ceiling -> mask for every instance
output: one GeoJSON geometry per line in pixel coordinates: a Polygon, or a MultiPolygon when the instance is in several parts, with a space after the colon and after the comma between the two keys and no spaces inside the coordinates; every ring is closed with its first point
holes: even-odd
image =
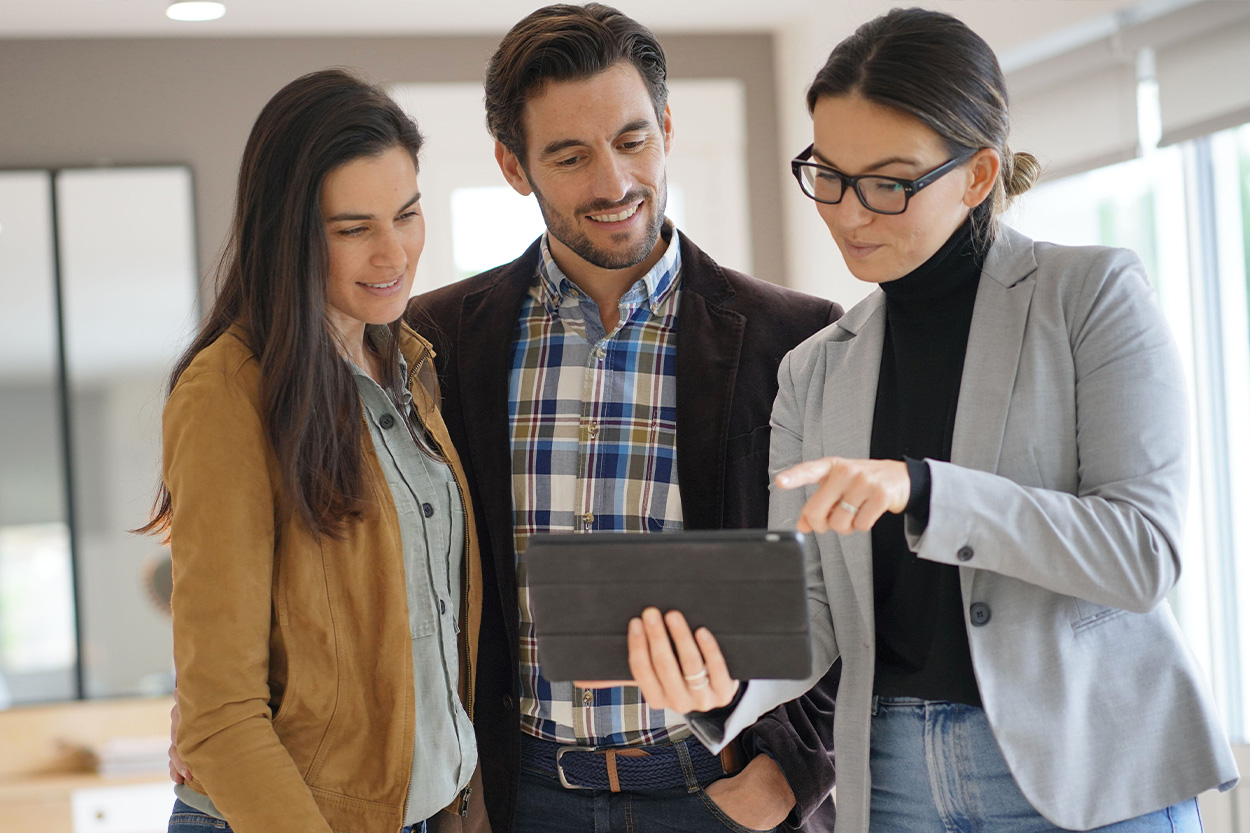
{"type": "MultiPolygon", "coordinates": [[[[539,4],[538,0],[351,0],[345,3],[322,0],[225,0],[228,10],[224,18],[208,23],[178,23],[164,17],[165,0],[0,0],[0,38],[293,36],[499,34],[539,4]]],[[[776,30],[845,15],[848,24],[866,19],[899,3],[894,0],[617,0],[616,5],[661,32],[776,30]]],[[[1049,34],[1108,19],[1116,13],[1142,6],[1173,5],[1190,0],[917,0],[920,5],[942,8],[964,18],[1001,52],[1049,34]]]]}

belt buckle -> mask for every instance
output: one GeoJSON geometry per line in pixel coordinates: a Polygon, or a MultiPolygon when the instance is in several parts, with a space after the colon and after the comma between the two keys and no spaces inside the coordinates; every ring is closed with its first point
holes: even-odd
{"type": "Polygon", "coordinates": [[[573,784],[568,781],[562,768],[562,759],[563,755],[569,752],[596,752],[600,750],[596,747],[582,747],[574,745],[563,745],[558,748],[556,755],[556,768],[558,779],[562,786],[566,789],[575,789],[579,790],[588,789],[594,789],[591,787],[573,784]]]}

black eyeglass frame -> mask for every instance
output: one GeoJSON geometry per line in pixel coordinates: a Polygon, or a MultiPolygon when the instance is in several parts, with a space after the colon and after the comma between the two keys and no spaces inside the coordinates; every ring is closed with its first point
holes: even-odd
{"type": "Polygon", "coordinates": [[[970,159],[977,151],[955,156],[915,180],[874,174],[853,176],[847,175],[831,167],[810,161],[814,148],[814,142],[791,161],[791,170],[805,195],[821,204],[839,204],[849,190],[853,190],[863,207],[870,212],[891,216],[905,213],[912,197],[925,187],[970,159]],[[904,193],[903,207],[897,211],[886,211],[870,206],[860,188],[860,182],[865,179],[882,179],[902,185],[904,193]],[[805,167],[838,177],[842,184],[842,195],[836,200],[822,200],[808,191],[802,172],[805,167]]]}

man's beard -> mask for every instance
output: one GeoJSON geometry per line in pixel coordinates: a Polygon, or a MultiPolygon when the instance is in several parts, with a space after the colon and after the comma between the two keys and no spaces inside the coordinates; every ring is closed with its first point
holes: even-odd
{"type": "Polygon", "coordinates": [[[551,209],[538,188],[530,183],[549,233],[585,261],[599,268],[616,270],[630,268],[644,261],[653,252],[663,226],[667,192],[665,179],[661,184],[658,200],[654,191],[641,188],[633,189],[619,202],[596,201],[579,207],[571,218],[560,215],[551,209]],[[645,211],[649,205],[655,209],[649,217],[642,240],[625,250],[608,250],[595,245],[577,225],[576,218],[592,213],[604,213],[640,202],[639,211],[645,211]]]}

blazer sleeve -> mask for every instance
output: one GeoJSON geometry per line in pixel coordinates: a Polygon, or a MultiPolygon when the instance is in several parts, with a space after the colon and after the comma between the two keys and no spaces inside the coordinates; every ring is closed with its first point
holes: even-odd
{"type": "MultiPolygon", "coordinates": [[[[694,714],[686,716],[694,734],[714,753],[718,753],[731,741],[754,723],[763,714],[806,693],[822,679],[838,655],[820,557],[813,537],[805,538],[807,561],[808,610],[812,642],[813,674],[806,680],[753,680],[732,712],[722,717],[694,714]]],[[[806,499],[806,490],[781,490],[771,481],[776,473],[802,460],[802,439],[803,408],[799,396],[806,386],[796,385],[792,371],[793,351],[782,360],[779,371],[779,389],[771,418],[769,527],[775,529],[794,529],[802,506],[806,499]]]]}
{"type": "Polygon", "coordinates": [[[1066,596],[1139,613],[1154,609],[1174,585],[1181,571],[1178,550],[1188,478],[1187,396],[1179,357],[1139,260],[1128,252],[1103,249],[1087,267],[1085,279],[1074,278],[1066,287],[1075,293],[1075,302],[1064,306],[1068,343],[1054,349],[1070,349],[1075,379],[1077,486],[1075,493],[1020,485],[1003,476],[930,460],[931,492],[929,523],[921,535],[908,534],[910,548],[921,558],[1000,573],[1066,596]]]}
{"type": "Polygon", "coordinates": [[[784,823],[791,828],[801,827],[829,797],[836,781],[833,739],[833,726],[836,696],[841,674],[841,662],[836,660],[823,677],[807,693],[776,708],[764,715],[743,733],[742,739],[747,749],[763,746],[779,766],[795,797],[795,806],[784,823]]]}
{"type": "Polygon", "coordinates": [[[195,777],[188,785],[208,795],[238,833],[331,831],[295,764],[273,729],[269,688],[271,607],[275,554],[274,502],[265,434],[255,405],[240,388],[237,378],[218,371],[187,370],[168,400],[163,417],[164,477],[172,498],[173,623],[180,719],[175,744],[195,777]]]}

